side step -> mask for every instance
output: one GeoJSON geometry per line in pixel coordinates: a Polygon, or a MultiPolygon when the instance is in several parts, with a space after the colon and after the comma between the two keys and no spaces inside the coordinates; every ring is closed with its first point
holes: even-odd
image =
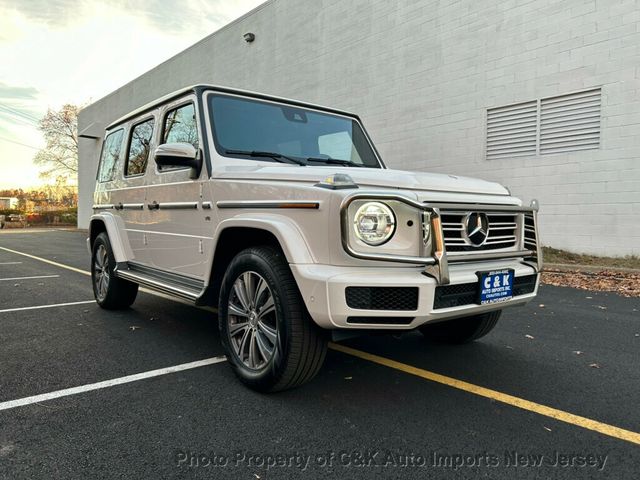
{"type": "Polygon", "coordinates": [[[115,273],[117,277],[133,282],[152,289],[178,297],[196,303],[203,293],[205,289],[204,282],[170,272],[168,272],[132,263],[122,263],[117,266],[115,273]]]}

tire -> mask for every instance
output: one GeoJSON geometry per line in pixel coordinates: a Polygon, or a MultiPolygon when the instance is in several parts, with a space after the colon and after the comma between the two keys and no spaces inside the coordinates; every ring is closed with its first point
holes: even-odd
{"type": "Polygon", "coordinates": [[[112,310],[124,309],[132,305],[136,298],[138,290],[138,284],[134,283],[118,278],[114,274],[114,270],[116,263],[112,248],[107,234],[103,232],[98,235],[93,243],[91,265],[91,273],[94,295],[95,299],[99,306],[105,309],[112,310]]]}
{"type": "Polygon", "coordinates": [[[327,333],[317,326],[309,316],[290,269],[281,251],[273,247],[261,246],[247,249],[239,253],[231,262],[223,279],[220,292],[218,314],[220,335],[230,366],[241,382],[250,388],[262,392],[274,392],[294,388],[311,380],[322,366],[327,350],[327,333]]]}
{"type": "Polygon", "coordinates": [[[471,342],[480,338],[488,334],[496,325],[503,311],[499,310],[484,314],[424,325],[419,328],[420,332],[428,339],[436,343],[453,344],[463,344],[471,342]]]}

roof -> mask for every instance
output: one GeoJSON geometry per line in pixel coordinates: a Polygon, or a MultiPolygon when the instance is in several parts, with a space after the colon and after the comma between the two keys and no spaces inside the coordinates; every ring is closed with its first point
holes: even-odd
{"type": "Polygon", "coordinates": [[[306,108],[311,108],[358,118],[355,114],[345,111],[310,103],[255,92],[227,87],[208,84],[197,84],[177,90],[171,93],[157,99],[121,117],[107,126],[106,131],[131,119],[156,108],[161,105],[190,92],[198,94],[206,90],[211,90],[223,93],[233,94],[260,99],[281,102],[306,108]]]}

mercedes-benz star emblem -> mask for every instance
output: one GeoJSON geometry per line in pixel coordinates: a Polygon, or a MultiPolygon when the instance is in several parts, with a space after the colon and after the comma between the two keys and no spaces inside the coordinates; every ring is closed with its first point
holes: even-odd
{"type": "Polygon", "coordinates": [[[479,247],[483,245],[487,239],[488,236],[489,226],[488,216],[484,213],[478,212],[470,212],[464,218],[464,229],[463,234],[466,241],[472,246],[479,247]]]}

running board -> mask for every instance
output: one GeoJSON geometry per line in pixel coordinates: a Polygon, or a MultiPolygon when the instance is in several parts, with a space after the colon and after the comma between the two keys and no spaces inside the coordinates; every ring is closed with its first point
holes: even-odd
{"type": "Polygon", "coordinates": [[[118,278],[121,278],[146,287],[196,303],[203,293],[205,288],[204,283],[200,281],[172,273],[159,271],[155,269],[128,263],[118,265],[114,272],[118,278]]]}

